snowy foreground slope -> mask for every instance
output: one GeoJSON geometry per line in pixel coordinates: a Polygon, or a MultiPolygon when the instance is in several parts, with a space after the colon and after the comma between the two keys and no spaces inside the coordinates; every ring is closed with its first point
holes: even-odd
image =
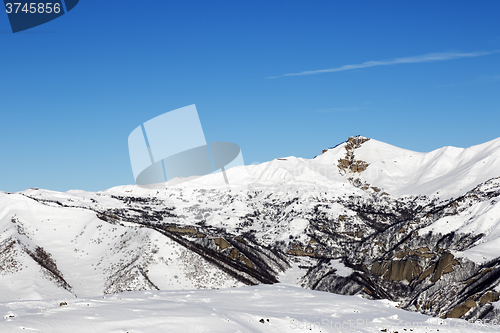
{"type": "MultiPolygon", "coordinates": [[[[394,302],[402,309],[442,318],[460,318],[468,320],[499,320],[500,272],[500,139],[466,149],[447,147],[428,153],[413,152],[363,137],[354,137],[310,160],[292,157],[278,159],[258,165],[232,168],[226,172],[231,186],[226,186],[221,173],[185,181],[178,179],[174,184],[158,184],[150,188],[122,186],[99,192],[71,191],[64,193],[35,189],[14,193],[0,192],[0,301],[8,312],[11,306],[26,307],[24,311],[34,304],[59,305],[59,300],[75,299],[54,312],[73,311],[69,303],[96,302],[106,295],[129,291],[150,290],[159,297],[170,297],[157,290],[204,289],[229,288],[212,291],[216,295],[239,289],[230,288],[282,282],[333,294],[321,294],[294,288],[293,293],[345,299],[334,294],[363,296],[348,299],[353,302],[383,299],[394,302]]],[[[122,297],[151,299],[144,292],[122,297]]],[[[259,286],[263,292],[273,293],[273,287],[259,286]]],[[[103,306],[114,307],[110,298],[103,306]]],[[[307,308],[297,303],[297,309],[307,308]]]]}
{"type": "Polygon", "coordinates": [[[213,332],[224,333],[247,332],[411,332],[493,332],[499,330],[496,322],[490,323],[468,322],[457,319],[439,319],[398,309],[391,302],[384,300],[367,300],[357,296],[345,296],[303,289],[292,285],[277,284],[215,290],[157,291],[139,291],[107,295],[103,297],[68,299],[61,305],[60,300],[0,303],[0,312],[5,317],[0,324],[1,332],[24,332],[28,331],[60,333],[119,332],[137,333],[142,332],[213,332]]]}

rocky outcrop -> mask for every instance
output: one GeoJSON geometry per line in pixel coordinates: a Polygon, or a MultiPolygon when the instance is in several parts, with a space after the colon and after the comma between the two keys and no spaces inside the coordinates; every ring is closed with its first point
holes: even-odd
{"type": "Polygon", "coordinates": [[[223,238],[215,238],[214,241],[215,244],[222,250],[223,250],[227,248],[232,246],[223,238]]]}
{"type": "Polygon", "coordinates": [[[363,172],[370,164],[366,162],[361,160],[355,160],[354,150],[360,147],[365,142],[369,141],[369,138],[358,136],[356,137],[351,137],[346,141],[345,148],[346,152],[345,157],[338,160],[338,167],[341,171],[345,172],[358,173],[363,172]]]}
{"type": "MultiPolygon", "coordinates": [[[[287,252],[287,254],[289,254],[297,256],[306,256],[313,257],[317,256],[314,252],[314,250],[311,245],[307,245],[304,250],[302,245],[299,243],[293,243],[290,248],[287,252]]],[[[317,241],[313,241],[312,244],[317,244],[317,241]]]]}
{"type": "Polygon", "coordinates": [[[419,277],[422,272],[422,269],[417,261],[411,260],[395,260],[384,263],[382,265],[377,262],[373,265],[371,272],[374,274],[383,276],[384,279],[388,281],[405,281],[410,282],[419,277]]]}
{"type": "Polygon", "coordinates": [[[487,303],[498,302],[499,300],[500,293],[495,291],[490,291],[486,293],[481,297],[479,302],[481,306],[482,305],[487,304],[487,303]]]}
{"type": "Polygon", "coordinates": [[[448,312],[446,314],[443,318],[460,318],[464,316],[471,309],[477,306],[476,302],[470,299],[465,302],[457,306],[448,312]]]}
{"type": "Polygon", "coordinates": [[[449,273],[453,271],[453,263],[458,264],[457,260],[453,262],[453,260],[454,256],[452,254],[448,253],[444,253],[438,262],[436,267],[434,273],[433,277],[429,280],[432,282],[436,282],[444,273],[449,273]]]}

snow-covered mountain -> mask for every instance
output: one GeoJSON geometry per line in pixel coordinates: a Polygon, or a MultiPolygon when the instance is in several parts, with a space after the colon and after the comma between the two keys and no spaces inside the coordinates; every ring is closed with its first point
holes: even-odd
{"type": "Polygon", "coordinates": [[[311,160],[293,157],[282,158],[258,165],[236,167],[226,171],[229,187],[220,173],[153,187],[121,186],[100,192],[70,191],[64,193],[35,189],[14,193],[0,192],[0,301],[87,297],[136,290],[164,290],[226,287],[284,282],[311,289],[375,299],[387,299],[408,310],[445,318],[500,319],[500,312],[495,306],[500,294],[499,196],[500,192],[500,139],[466,149],[447,147],[428,153],[416,153],[363,137],[353,137],[311,160]]]}
{"type": "MultiPolygon", "coordinates": [[[[329,190],[340,190],[349,179],[357,179],[366,185],[377,187],[395,197],[401,197],[407,195],[423,195],[444,198],[457,197],[492,178],[499,177],[500,153],[500,138],[483,144],[466,148],[446,147],[427,153],[421,153],[403,149],[376,140],[357,136],[333,148],[324,150],[322,154],[310,160],[296,157],[278,158],[267,163],[233,168],[227,172],[231,185],[236,188],[246,185],[256,189],[260,188],[307,187],[324,187],[329,190]]],[[[184,187],[198,188],[203,187],[211,188],[225,186],[224,178],[219,174],[199,178],[185,184],[184,187]]]]}

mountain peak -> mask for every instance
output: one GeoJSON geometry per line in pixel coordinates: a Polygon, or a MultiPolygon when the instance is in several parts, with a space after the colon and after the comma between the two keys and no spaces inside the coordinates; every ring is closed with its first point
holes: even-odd
{"type": "Polygon", "coordinates": [[[361,136],[352,136],[354,137],[350,137],[346,142],[345,148],[348,152],[350,151],[351,152],[355,149],[357,149],[361,147],[364,143],[370,140],[370,138],[368,138],[361,136]]]}
{"type": "Polygon", "coordinates": [[[328,150],[333,149],[343,144],[346,144],[346,149],[350,148],[348,149],[350,150],[355,149],[361,147],[362,144],[370,140],[371,139],[360,135],[356,135],[358,136],[353,136],[349,137],[346,141],[340,143],[335,146],[325,149],[323,149],[321,154],[323,154],[328,151],[328,150]]]}

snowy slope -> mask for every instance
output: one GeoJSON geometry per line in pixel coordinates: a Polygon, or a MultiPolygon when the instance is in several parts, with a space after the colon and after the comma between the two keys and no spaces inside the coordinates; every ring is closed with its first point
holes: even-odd
{"type": "Polygon", "coordinates": [[[345,296],[302,289],[291,285],[277,284],[215,290],[162,291],[131,292],[92,298],[43,301],[0,303],[0,332],[15,332],[38,331],[55,333],[78,332],[128,332],[132,333],[145,332],[212,332],[216,333],[253,332],[408,332],[493,332],[499,329],[498,325],[452,319],[443,320],[401,310],[395,307],[395,302],[367,300],[357,296],[345,296]],[[64,301],[68,304],[59,306],[64,301]]]}
{"type": "Polygon", "coordinates": [[[466,234],[485,235],[480,239],[475,246],[463,252],[457,252],[455,255],[464,256],[476,262],[485,262],[490,261],[500,256],[500,203],[497,197],[487,198],[483,201],[475,202],[476,193],[486,193],[500,190],[500,183],[497,178],[491,181],[479,186],[469,195],[461,200],[466,202],[468,207],[457,214],[443,216],[432,224],[419,230],[420,235],[424,235],[430,232],[445,234],[452,232],[462,234],[466,234]]]}
{"type": "Polygon", "coordinates": [[[73,295],[80,297],[90,296],[126,290],[147,289],[211,288],[242,285],[226,274],[217,269],[195,254],[153,230],[135,225],[110,224],[99,219],[94,212],[87,209],[48,206],[19,194],[7,195],[0,192],[0,282],[4,287],[0,296],[1,300],[26,299],[43,299],[73,295]],[[39,266],[35,259],[37,249],[48,255],[52,263],[53,271],[39,266]]]}

